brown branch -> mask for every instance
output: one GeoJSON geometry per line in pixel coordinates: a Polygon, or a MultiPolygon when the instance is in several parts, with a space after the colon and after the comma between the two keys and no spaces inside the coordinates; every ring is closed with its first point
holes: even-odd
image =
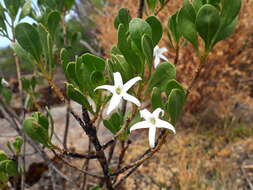
{"type": "Polygon", "coordinates": [[[161,12],[164,8],[167,4],[168,4],[170,0],[167,0],[164,4],[164,5],[159,8],[155,13],[155,15],[158,15],[160,11],[161,12]]]}
{"type": "Polygon", "coordinates": [[[140,0],[139,2],[139,6],[137,12],[137,16],[138,18],[142,18],[143,16],[144,7],[145,3],[145,0],[140,0]]]}

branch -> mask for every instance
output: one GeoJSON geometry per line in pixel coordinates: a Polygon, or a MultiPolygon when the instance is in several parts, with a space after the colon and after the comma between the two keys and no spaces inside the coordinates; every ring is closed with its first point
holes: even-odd
{"type": "Polygon", "coordinates": [[[144,7],[145,3],[145,0],[140,0],[139,2],[139,6],[137,12],[137,16],[138,18],[142,18],[143,16],[144,7]]]}

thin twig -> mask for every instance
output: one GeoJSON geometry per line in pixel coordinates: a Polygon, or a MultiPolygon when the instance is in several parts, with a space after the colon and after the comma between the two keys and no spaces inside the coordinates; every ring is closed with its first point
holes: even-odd
{"type": "MultiPolygon", "coordinates": [[[[86,189],[87,175],[85,174],[83,174],[83,178],[82,183],[83,181],[81,188],[81,190],[85,190],[86,189]]],[[[85,165],[84,170],[86,171],[90,170],[89,169],[90,160],[88,158],[86,161],[85,159],[84,167],[85,165]]],[[[90,153],[91,149],[91,143],[89,139],[88,146],[88,150],[90,153]]]]}
{"type": "Polygon", "coordinates": [[[161,12],[169,2],[171,0],[166,0],[166,1],[163,6],[160,7],[155,13],[155,15],[158,15],[160,11],[161,12]]]}
{"type": "Polygon", "coordinates": [[[69,131],[70,115],[70,101],[67,102],[66,116],[65,127],[63,139],[63,146],[65,150],[68,150],[67,143],[68,135],[69,131]]]}

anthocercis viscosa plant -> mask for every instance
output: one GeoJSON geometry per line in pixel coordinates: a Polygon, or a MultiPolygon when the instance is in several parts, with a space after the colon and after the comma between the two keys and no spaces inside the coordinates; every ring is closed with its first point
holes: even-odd
{"type": "MultiPolygon", "coordinates": [[[[43,152],[40,154],[48,157],[43,151],[42,147],[51,151],[63,163],[87,175],[99,179],[98,184],[101,188],[105,187],[110,190],[115,189],[142,164],[156,153],[167,140],[173,137],[168,133],[176,134],[176,125],[183,107],[192,88],[205,64],[207,57],[217,42],[223,40],[232,34],[235,28],[241,4],[241,0],[218,0],[214,1],[202,0],[195,0],[191,2],[185,0],[181,8],[168,18],[168,25],[166,29],[171,45],[177,53],[173,63],[169,62],[167,57],[162,55],[168,50],[164,47],[160,49],[158,45],[163,35],[164,28],[156,15],[170,1],[147,1],[148,9],[147,13],[151,15],[144,19],[140,18],[132,18],[127,9],[120,9],[115,19],[114,24],[117,34],[117,44],[111,48],[109,57],[105,59],[88,53],[76,57],[75,61],[70,61],[68,49],[61,49],[60,54],[61,66],[66,77],[66,97],[54,82],[56,59],[54,59],[55,49],[56,30],[60,23],[60,11],[53,10],[48,16],[48,20],[37,24],[20,23],[15,28],[15,35],[17,43],[14,49],[19,56],[21,50],[32,59],[36,67],[36,76],[39,75],[46,79],[57,97],[66,104],[71,100],[76,102],[82,106],[81,114],[77,113],[69,106],[69,111],[78,122],[82,128],[92,146],[86,154],[71,152],[63,146],[56,146],[52,140],[54,133],[54,123],[49,109],[45,112],[39,107],[40,112],[36,112],[22,120],[14,119],[18,128],[22,125],[22,130],[32,142],[38,142],[33,146],[43,152]],[[199,65],[187,88],[183,87],[176,79],[176,66],[178,59],[178,51],[184,41],[191,43],[200,61],[199,65]],[[132,132],[138,133],[142,130],[148,129],[149,148],[141,155],[137,156],[135,161],[130,163],[124,163],[124,156],[128,147],[132,132]],[[97,160],[102,170],[100,174],[78,168],[72,165],[68,160],[69,158],[78,159],[93,159],[97,160]],[[98,127],[103,124],[112,134],[112,139],[103,143],[97,133],[98,127]],[[122,146],[118,156],[114,153],[114,148],[118,145],[122,146]],[[118,162],[116,167],[111,164],[111,159],[118,157],[118,162]],[[109,148],[109,157],[105,154],[109,148]]],[[[36,83],[33,79],[27,80],[23,80],[26,94],[36,103],[35,87],[36,83]]],[[[6,117],[12,113],[6,105],[7,98],[1,99],[2,112],[6,112],[6,117]]],[[[6,82],[1,78],[0,93],[4,93],[6,82]]],[[[4,184],[10,175],[1,171],[3,176],[0,180],[4,184]]],[[[0,169],[3,161],[11,159],[2,153],[4,159],[0,163],[0,169]]],[[[144,7],[144,0],[140,5],[144,7]]],[[[140,7],[139,12],[144,8],[140,7]]]]}

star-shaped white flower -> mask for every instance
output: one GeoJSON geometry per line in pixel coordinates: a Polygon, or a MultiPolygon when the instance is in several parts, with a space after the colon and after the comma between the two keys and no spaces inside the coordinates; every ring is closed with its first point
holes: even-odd
{"type": "Polygon", "coordinates": [[[140,112],[140,116],[146,120],[144,121],[142,121],[135,124],[130,128],[130,132],[134,130],[139,129],[149,128],[149,143],[151,148],[154,148],[155,146],[155,140],[156,128],[165,128],[170,130],[176,133],[175,128],[169,122],[159,119],[159,117],[160,113],[164,114],[164,111],[160,108],[156,108],[153,113],[151,113],[146,109],[141,110],[140,112]]]}
{"type": "Polygon", "coordinates": [[[7,87],[9,87],[9,83],[3,78],[2,77],[1,82],[2,86],[7,87]]]}
{"type": "Polygon", "coordinates": [[[165,48],[159,48],[159,46],[155,46],[153,53],[154,57],[155,57],[154,64],[154,68],[156,68],[160,62],[161,60],[162,59],[166,61],[168,61],[168,59],[162,54],[168,51],[167,48],[163,47],[165,48]]]}
{"type": "Polygon", "coordinates": [[[110,91],[113,95],[110,101],[107,111],[107,115],[109,115],[111,112],[113,110],[119,105],[122,98],[135,104],[138,106],[142,105],[141,104],[139,100],[133,96],[127,93],[127,92],[137,81],[141,80],[141,77],[134,77],[124,84],[123,83],[121,75],[119,72],[115,72],[117,73],[113,73],[114,81],[114,85],[105,85],[99,86],[94,90],[100,89],[104,89],[110,91]]]}

